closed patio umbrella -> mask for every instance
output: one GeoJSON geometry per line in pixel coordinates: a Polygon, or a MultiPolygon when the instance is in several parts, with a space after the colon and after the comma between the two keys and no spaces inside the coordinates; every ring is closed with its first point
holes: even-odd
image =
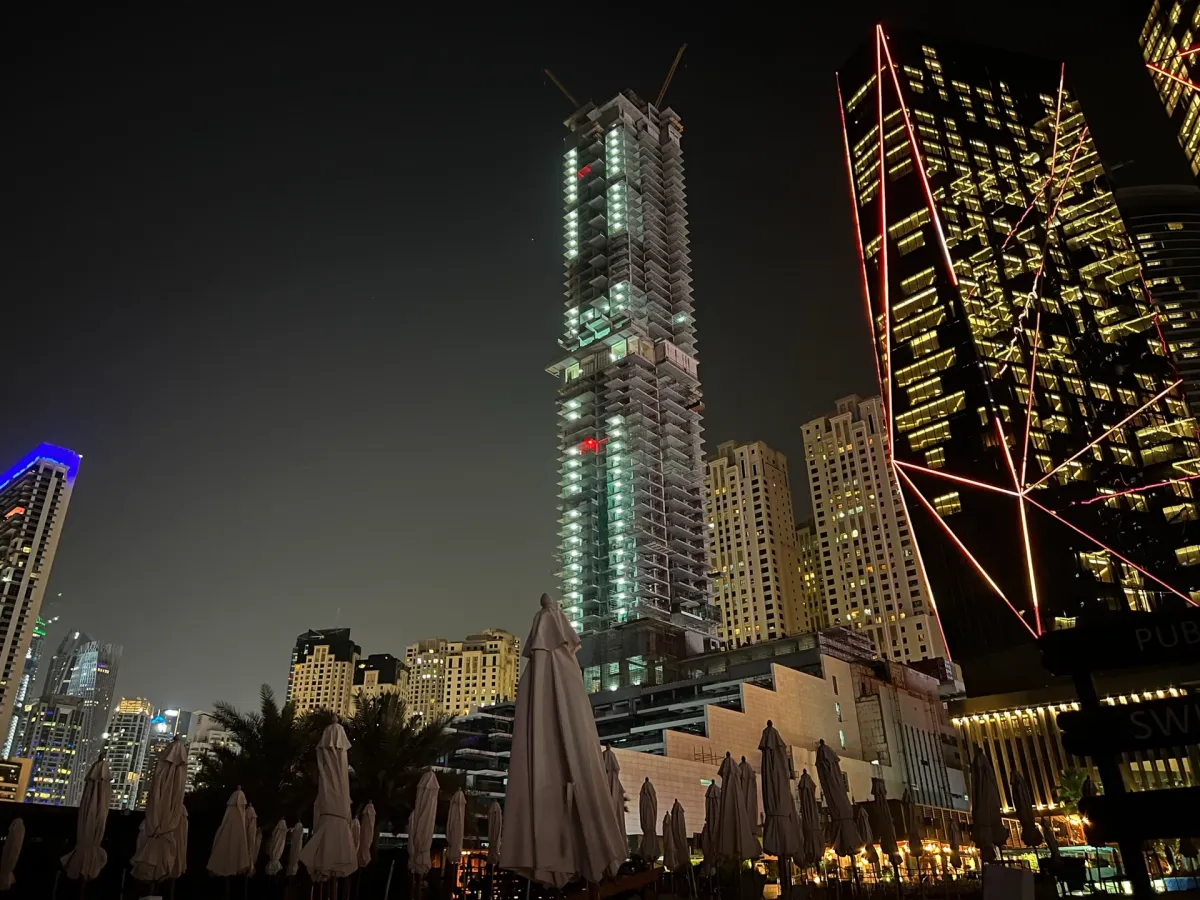
{"type": "Polygon", "coordinates": [[[962,865],[961,853],[962,839],[961,829],[956,819],[952,820],[949,828],[950,834],[949,841],[950,849],[950,860],[953,866],[957,869],[961,869],[962,865]]]}
{"type": "Polygon", "coordinates": [[[175,844],[181,850],[176,855],[175,860],[168,876],[171,879],[177,879],[183,876],[187,871],[189,824],[189,815],[185,806],[176,834],[175,844]]]}
{"type": "Polygon", "coordinates": [[[351,830],[351,816],[347,752],[351,745],[342,726],[335,722],[326,727],[316,749],[318,776],[318,786],[312,835],[300,854],[301,862],[315,881],[348,876],[357,869],[357,858],[351,830]]]}
{"type": "Polygon", "coordinates": [[[906,836],[909,846],[910,859],[920,873],[920,861],[924,851],[924,845],[920,817],[910,792],[907,788],[903,793],[901,801],[904,817],[906,836]]]}
{"type": "Polygon", "coordinates": [[[248,874],[253,875],[256,870],[263,840],[263,833],[262,828],[256,826],[250,848],[251,856],[251,866],[248,874]]]}
{"type": "Polygon", "coordinates": [[[503,820],[503,813],[498,801],[494,801],[489,808],[487,829],[488,837],[488,864],[494,867],[499,865],[502,836],[503,820]]]}
{"type": "Polygon", "coordinates": [[[1040,846],[1043,841],[1043,836],[1037,827],[1034,816],[1032,791],[1027,780],[1019,772],[1014,774],[1010,782],[1010,790],[1016,815],[1021,825],[1021,840],[1025,847],[1034,848],[1040,846]]]}
{"type": "Polygon", "coordinates": [[[606,747],[602,755],[608,791],[616,819],[617,826],[621,835],[626,836],[625,811],[625,797],[623,788],[620,781],[620,766],[616,756],[611,747],[606,747]]]}
{"type": "Polygon", "coordinates": [[[1002,821],[1000,795],[995,773],[990,761],[980,748],[976,747],[970,766],[971,784],[971,808],[973,824],[972,833],[974,841],[979,850],[982,862],[989,863],[996,859],[996,846],[1006,843],[1005,828],[1002,821]]]}
{"type": "Polygon", "coordinates": [[[300,855],[304,842],[304,828],[302,822],[297,821],[289,833],[288,845],[288,861],[286,871],[287,877],[292,877],[298,874],[300,863],[300,855]]]}
{"type": "Polygon", "coordinates": [[[246,810],[245,823],[247,839],[248,857],[248,865],[246,874],[253,875],[257,867],[258,852],[259,847],[255,837],[258,831],[257,820],[257,814],[253,805],[248,803],[246,810]]]}
{"type": "Polygon", "coordinates": [[[1053,824],[1051,819],[1048,817],[1042,819],[1041,828],[1052,862],[1057,863],[1061,858],[1060,849],[1053,828],[1053,824]]]}
{"type": "Polygon", "coordinates": [[[691,860],[688,842],[688,834],[685,811],[679,801],[675,800],[671,812],[671,838],[674,848],[676,866],[682,869],[690,867],[691,860]]]}
{"type": "Polygon", "coordinates": [[[358,864],[360,868],[367,866],[372,861],[372,849],[375,841],[376,811],[372,802],[368,801],[360,811],[358,820],[360,827],[360,832],[358,844],[358,864]]]}
{"type": "Polygon", "coordinates": [[[523,653],[528,662],[518,686],[500,865],[538,882],[560,887],[579,876],[596,884],[627,857],[624,829],[619,826],[598,748],[599,739],[577,656],[581,641],[556,602],[544,594],[523,653]]]}
{"type": "Polygon", "coordinates": [[[231,796],[227,804],[223,819],[214,837],[213,846],[207,866],[208,871],[215,875],[226,877],[244,874],[250,867],[250,850],[246,827],[246,799],[244,794],[239,788],[231,796]]]}
{"type": "Polygon", "coordinates": [[[10,824],[0,857],[0,890],[7,891],[11,889],[15,882],[15,870],[22,849],[25,836],[25,826],[22,818],[16,817],[10,824]]]}
{"type": "Polygon", "coordinates": [[[741,788],[746,809],[746,816],[752,832],[756,834],[759,824],[759,797],[757,777],[753,768],[746,758],[742,756],[738,767],[742,782],[741,788]]]}
{"type": "Polygon", "coordinates": [[[148,793],[145,815],[145,842],[135,853],[132,859],[132,875],[138,880],[153,884],[170,878],[179,853],[186,854],[186,847],[177,846],[180,825],[184,816],[184,799],[187,775],[187,751],[182,741],[176,736],[160,753],[156,763],[153,782],[148,793]]]}
{"type": "Polygon", "coordinates": [[[426,875],[432,867],[431,850],[435,824],[439,785],[432,770],[426,770],[418,783],[415,802],[408,821],[408,870],[415,875],[422,876],[426,875]]]}
{"type": "Polygon", "coordinates": [[[899,857],[899,850],[895,827],[887,797],[885,780],[880,777],[872,777],[874,828],[882,852],[894,865],[899,857]]]}
{"type": "Polygon", "coordinates": [[[106,760],[102,757],[92,764],[86,776],[77,819],[75,848],[62,859],[67,878],[87,881],[96,879],[107,862],[107,854],[101,845],[104,835],[112,793],[110,768],[106,760]]]}
{"type": "Polygon", "coordinates": [[[703,873],[712,874],[715,870],[718,857],[716,839],[720,810],[720,788],[714,780],[708,785],[705,795],[705,819],[701,834],[701,851],[704,858],[703,873]]]}
{"type": "Polygon", "coordinates": [[[655,788],[647,776],[639,792],[639,820],[642,831],[641,839],[639,843],[638,854],[642,859],[652,864],[659,857],[659,842],[656,832],[657,824],[657,798],[655,788]]]}
{"type": "Polygon", "coordinates": [[[839,756],[821,739],[816,754],[817,770],[824,801],[831,813],[830,842],[839,857],[851,856],[863,843],[855,827],[853,810],[847,795],[844,775],[841,770],[839,756]]]}
{"type": "Polygon", "coordinates": [[[781,858],[785,857],[796,858],[800,853],[801,836],[799,825],[799,817],[792,791],[791,783],[794,776],[791,761],[781,735],[769,719],[760,739],[763,810],[764,815],[763,850],[767,853],[781,858]]]}
{"type": "Polygon", "coordinates": [[[798,809],[801,827],[801,851],[796,861],[800,867],[809,867],[817,865],[823,856],[825,844],[822,833],[819,807],[816,798],[816,783],[808,772],[804,770],[799,780],[798,789],[798,809]]]}
{"type": "Polygon", "coordinates": [[[272,830],[267,843],[267,853],[268,859],[265,869],[265,873],[270,876],[276,875],[283,870],[282,859],[287,840],[288,832],[285,820],[280,818],[272,830]]]}
{"type": "Polygon", "coordinates": [[[448,809],[445,832],[447,841],[446,860],[446,865],[457,865],[461,862],[464,840],[466,802],[464,792],[460,788],[452,795],[448,809]]]}
{"type": "Polygon", "coordinates": [[[671,814],[669,810],[664,815],[662,823],[663,839],[663,867],[669,870],[674,870],[676,857],[671,824],[671,814]]]}
{"type": "Polygon", "coordinates": [[[739,863],[748,859],[758,859],[761,855],[761,849],[753,834],[751,825],[748,819],[748,805],[743,795],[745,783],[741,771],[728,752],[718,773],[722,781],[716,843],[717,857],[739,863]]]}
{"type": "Polygon", "coordinates": [[[866,804],[860,803],[855,804],[855,824],[864,847],[868,852],[868,856],[872,855],[874,839],[870,823],[869,814],[866,804]]]}

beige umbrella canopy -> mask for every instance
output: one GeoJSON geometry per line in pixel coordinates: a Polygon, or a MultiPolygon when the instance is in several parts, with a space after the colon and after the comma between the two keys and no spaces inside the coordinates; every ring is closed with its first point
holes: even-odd
{"type": "Polygon", "coordinates": [[[302,822],[298,821],[290,831],[288,842],[288,861],[286,871],[287,877],[292,877],[298,874],[300,863],[300,855],[304,842],[304,828],[302,822]]]}
{"type": "Polygon", "coordinates": [[[872,777],[872,784],[874,824],[881,851],[895,864],[900,855],[894,823],[887,797],[885,780],[880,777],[872,777]]]}
{"type": "Polygon", "coordinates": [[[715,781],[709,784],[705,794],[705,819],[700,838],[702,852],[704,859],[703,872],[708,875],[715,871],[718,856],[716,838],[720,813],[720,789],[715,781]]]}
{"type": "Polygon", "coordinates": [[[352,818],[350,824],[351,836],[355,854],[354,858],[355,862],[355,868],[358,868],[358,853],[360,845],[361,831],[361,825],[357,818],[352,818]]]}
{"type": "Polygon", "coordinates": [[[519,684],[510,762],[500,865],[541,883],[561,887],[578,877],[597,884],[609,869],[616,869],[627,856],[624,828],[619,827],[600,754],[596,725],[577,659],[580,639],[554,600],[544,594],[523,652],[528,662],[519,684]]]}
{"type": "Polygon", "coordinates": [[[179,850],[167,878],[173,879],[181,878],[187,870],[189,823],[189,816],[186,808],[184,808],[180,822],[176,831],[175,844],[179,850]]]}
{"type": "Polygon", "coordinates": [[[263,833],[262,828],[256,826],[250,849],[251,859],[251,866],[248,874],[253,875],[257,867],[257,861],[259,857],[263,840],[263,833]]]}
{"type": "Polygon", "coordinates": [[[869,814],[868,810],[865,804],[860,803],[855,805],[855,824],[864,847],[868,852],[869,858],[872,854],[874,839],[870,823],[869,814]]]}
{"type": "Polygon", "coordinates": [[[1035,848],[1043,844],[1043,837],[1036,824],[1034,816],[1032,791],[1026,779],[1019,772],[1014,774],[1010,782],[1010,789],[1016,815],[1021,825],[1021,840],[1025,847],[1035,848]]]}
{"type": "Polygon", "coordinates": [[[739,863],[748,859],[758,859],[761,855],[761,850],[748,820],[748,805],[743,795],[745,783],[738,766],[727,752],[718,774],[722,781],[716,840],[716,850],[718,858],[739,863]]]}
{"type": "Polygon", "coordinates": [[[962,864],[960,849],[963,843],[961,830],[957,820],[952,820],[949,829],[950,861],[955,868],[961,868],[962,864]]]}
{"type": "Polygon", "coordinates": [[[230,796],[224,816],[215,836],[207,868],[213,875],[226,877],[244,874],[250,867],[250,851],[246,826],[246,799],[244,794],[239,788],[230,796]]]}
{"type": "Polygon", "coordinates": [[[427,874],[432,867],[431,852],[439,790],[438,782],[432,770],[427,770],[422,776],[417,787],[415,802],[408,821],[408,851],[410,872],[422,876],[427,874]]]}
{"type": "Polygon", "coordinates": [[[990,863],[996,859],[996,846],[1006,843],[1006,830],[1002,821],[1000,795],[995,773],[990,761],[980,748],[976,747],[970,766],[971,786],[971,808],[973,824],[972,832],[974,841],[979,850],[982,863],[990,863]]]}
{"type": "Polygon", "coordinates": [[[840,761],[836,753],[821,739],[816,754],[817,771],[823,798],[831,817],[830,842],[839,857],[852,856],[857,849],[863,845],[854,822],[854,813],[847,795],[844,775],[840,767],[840,761]]]}
{"type": "Polygon", "coordinates": [[[0,890],[7,891],[11,889],[15,883],[15,869],[19,859],[25,835],[25,826],[22,818],[17,817],[10,824],[0,857],[0,890]]]}
{"type": "Polygon", "coordinates": [[[757,778],[753,768],[743,755],[738,768],[742,783],[741,787],[743,802],[746,809],[746,817],[752,832],[756,832],[759,824],[759,807],[757,778]]]}
{"type": "Polygon", "coordinates": [[[653,863],[659,856],[659,841],[655,830],[657,826],[657,797],[655,789],[647,776],[640,790],[639,797],[639,818],[642,834],[639,844],[637,854],[641,859],[653,863]]]}
{"type": "Polygon", "coordinates": [[[619,832],[622,836],[626,836],[625,814],[625,797],[623,788],[620,781],[620,766],[616,756],[611,747],[605,747],[602,756],[606,781],[619,832]]]}
{"type": "Polygon", "coordinates": [[[671,840],[674,848],[675,866],[682,869],[689,867],[691,863],[691,858],[688,843],[688,831],[686,823],[686,817],[684,809],[679,801],[675,799],[671,811],[671,840]]]}
{"type": "Polygon", "coordinates": [[[662,823],[663,839],[663,866],[669,870],[674,870],[676,857],[671,820],[671,814],[669,810],[664,815],[662,823]]]}
{"type": "Polygon", "coordinates": [[[145,816],[145,842],[135,853],[132,859],[132,875],[142,882],[154,883],[170,878],[178,855],[186,853],[186,846],[177,846],[180,825],[184,817],[184,797],[187,775],[187,751],[182,741],[177,736],[160,752],[155,768],[154,779],[148,794],[145,816]]]}
{"type": "Polygon", "coordinates": [[[357,870],[357,855],[351,831],[351,815],[347,753],[350,743],[342,726],[335,722],[326,727],[316,749],[318,776],[318,789],[314,812],[314,825],[311,837],[301,851],[300,860],[315,881],[347,876],[357,870]]]}
{"type": "Polygon", "coordinates": [[[258,830],[256,812],[252,804],[248,804],[246,810],[245,824],[246,830],[248,854],[248,861],[247,874],[253,874],[257,866],[258,853],[259,847],[256,841],[256,834],[258,830]]]}
{"type": "Polygon", "coordinates": [[[458,865],[461,861],[464,842],[466,802],[464,792],[460,788],[452,796],[449,804],[445,831],[447,840],[446,865],[458,865]]]}
{"type": "Polygon", "coordinates": [[[503,823],[503,813],[498,801],[494,801],[489,808],[487,829],[488,845],[487,861],[489,865],[495,867],[499,865],[503,823]]]}
{"type": "Polygon", "coordinates": [[[801,851],[796,860],[797,865],[804,867],[818,865],[824,853],[824,842],[822,834],[819,808],[816,797],[816,783],[808,772],[804,769],[798,783],[798,810],[801,828],[801,851]]]}
{"type": "Polygon", "coordinates": [[[286,823],[281,817],[272,830],[267,842],[267,853],[268,859],[265,869],[265,873],[270,876],[278,874],[283,868],[281,860],[284,852],[288,834],[286,823]]]}
{"type": "Polygon", "coordinates": [[[798,857],[801,839],[798,814],[791,786],[792,779],[794,775],[790,758],[782,737],[769,720],[760,740],[764,824],[763,835],[763,848],[766,853],[780,857],[798,857]]]}
{"type": "Polygon", "coordinates": [[[107,854],[101,845],[104,835],[112,792],[110,767],[102,756],[90,768],[86,776],[78,814],[76,842],[75,848],[62,859],[66,876],[71,879],[92,880],[99,876],[107,861],[107,854]]]}
{"type": "Polygon", "coordinates": [[[360,868],[367,866],[373,860],[371,851],[375,840],[376,811],[372,802],[368,801],[360,811],[359,817],[360,833],[358,845],[358,863],[360,868]]]}

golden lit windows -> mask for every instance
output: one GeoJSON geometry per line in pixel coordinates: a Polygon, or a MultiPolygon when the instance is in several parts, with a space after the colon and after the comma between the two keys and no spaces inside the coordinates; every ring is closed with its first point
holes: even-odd
{"type": "Polygon", "coordinates": [[[961,511],[962,507],[959,491],[954,491],[933,498],[933,505],[937,514],[943,518],[961,511]]]}
{"type": "Polygon", "coordinates": [[[956,357],[955,348],[951,347],[911,365],[898,369],[895,374],[895,380],[898,386],[904,387],[920,379],[934,375],[948,368],[954,364],[956,357]]]}

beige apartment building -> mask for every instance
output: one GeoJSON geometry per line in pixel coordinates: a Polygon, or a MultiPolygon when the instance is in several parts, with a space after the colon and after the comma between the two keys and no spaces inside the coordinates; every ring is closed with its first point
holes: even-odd
{"type": "Polygon", "coordinates": [[[327,708],[343,718],[352,714],[352,689],[361,648],[351,640],[350,628],[306,632],[298,636],[291,658],[286,700],[294,704],[297,715],[327,708]]]}
{"type": "Polygon", "coordinates": [[[814,553],[818,553],[824,624],[862,630],[871,637],[881,658],[906,663],[947,656],[925,576],[897,485],[886,456],[882,402],[879,396],[867,399],[853,395],[838,400],[834,414],[812,420],[802,427],[815,527],[814,553]]]}
{"type": "Polygon", "coordinates": [[[735,647],[811,630],[813,626],[799,587],[796,535],[786,457],[762,442],[725,442],[718,446],[717,455],[706,463],[705,490],[707,543],[713,601],[722,613],[717,635],[726,647],[735,647]]]}
{"type": "Polygon", "coordinates": [[[363,700],[382,696],[386,694],[400,694],[407,703],[409,682],[407,668],[402,660],[391,654],[372,654],[358,662],[355,671],[352,688],[352,694],[355,705],[363,700]]]}
{"type": "Polygon", "coordinates": [[[408,706],[411,714],[427,717],[453,717],[463,715],[474,709],[515,698],[519,670],[520,642],[515,635],[499,629],[487,629],[459,641],[431,638],[409,645],[406,651],[405,662],[408,668],[408,706]]]}
{"type": "Polygon", "coordinates": [[[830,626],[825,614],[822,585],[820,543],[817,539],[817,532],[813,520],[809,519],[797,526],[796,533],[796,548],[798,567],[798,589],[800,593],[802,605],[808,610],[808,619],[813,630],[819,630],[830,626]]]}

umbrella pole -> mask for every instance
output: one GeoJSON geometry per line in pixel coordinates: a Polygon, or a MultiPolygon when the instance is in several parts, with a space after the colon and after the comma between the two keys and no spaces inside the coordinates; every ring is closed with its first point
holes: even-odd
{"type": "Polygon", "coordinates": [[[395,860],[393,859],[390,864],[384,892],[383,900],[388,900],[393,873],[395,865],[395,860]]]}

